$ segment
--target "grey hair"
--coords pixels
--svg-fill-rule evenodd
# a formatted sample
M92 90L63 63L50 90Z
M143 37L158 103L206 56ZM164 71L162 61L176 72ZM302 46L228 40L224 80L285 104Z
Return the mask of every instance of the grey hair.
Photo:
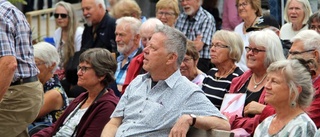
M96 5L102 4L100 5L102 6L104 10L106 10L106 6L104 0L95 0Z
M296 102L301 108L305 108L309 106L313 98L314 90L310 73L306 67L297 60L293 59L294 60L283 60L275 62L270 65L267 70L267 73L278 71L282 71L281 72L285 77L287 84L289 88L289 95L290 97L293 93L295 95L293 99L288 102L288 105L291 105L292 102ZM299 85L302 89L301 93L299 94L297 86L298 88Z
M100 82L105 86L107 86L109 83L114 82L115 78L114 79L115 72L117 68L117 63L115 59L111 53L107 49L101 48L91 48L82 53L79 58L79 62L81 63L85 62L91 64L92 67L95 72L97 77L101 77L105 76L105 78Z
M52 45L46 42L40 42L34 45L33 44L34 50L34 57L39 59L45 62L46 62L45 65L47 68L51 66L55 63L56 64L52 72L53 73L55 72L57 68L59 63L60 63L60 58L56 48Z
M155 18L150 18L148 19L144 22L142 24L139 29L139 33L142 34L140 33L146 30L155 30L156 26L159 25L163 25L163 24L159 19Z
M183 60L186 53L186 49L187 39L185 35L181 32L178 30L173 28L166 25L157 25L155 33L161 33L165 35L166 37L166 39L164 43L165 45L165 47L169 53L176 53L178 57L177 62L177 67L180 68L180 66Z
M320 36L316 31L312 30L303 30L301 31L293 37L290 41L293 42L301 41L302 42L304 47L302 48L305 50L318 50L316 51L320 52ZM320 58L319 58L317 59L316 59L319 64Z
M139 29L141 25L141 21L133 17L125 16L126 17L122 17L116 20L116 23L117 25L122 24L126 24L125 27L130 26L131 30L130 29L131 33L136 34L138 34Z
M239 62L241 58L241 56L243 52L243 41L240 35L232 31L223 30L219 30L213 35L212 40L217 39L215 40L220 40L226 43L227 46L229 46L229 57L235 62Z
M286 59L283 53L283 50L282 45L280 39L276 34L276 33L271 30L267 29L265 29L260 31L255 31L250 35L249 40L250 43L255 43L255 45L264 47L266 50L266 56L264 62L264 67L266 68L273 62Z
M295 0L297 1L301 4L302 4L303 9L302 9L304 13L304 18L302 23L305 24L306 24L309 18L312 14L312 12L310 4L308 0ZM285 21L290 22L289 19L288 15L289 5L292 0L287 0L284 11L284 17Z

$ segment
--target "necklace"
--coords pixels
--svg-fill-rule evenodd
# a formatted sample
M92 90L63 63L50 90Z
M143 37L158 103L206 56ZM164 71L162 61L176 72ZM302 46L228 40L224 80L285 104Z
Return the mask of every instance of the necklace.
M255 84L254 89L255 89L263 82L267 75L266 73L260 82L256 82L255 77L255 75L252 76L254 84Z
M219 80L224 77L228 76L235 67L233 66L226 74L222 75L219 77L215 75L215 79Z

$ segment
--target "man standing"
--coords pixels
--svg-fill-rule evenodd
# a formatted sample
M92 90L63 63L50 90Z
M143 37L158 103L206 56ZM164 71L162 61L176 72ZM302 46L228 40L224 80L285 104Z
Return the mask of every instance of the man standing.
M43 93L42 85L38 80L37 75L39 72L34 61L32 42L31 29L25 17L21 11L7 1L1 0L0 3L0 30L1 34L0 41L0 98L0 136L7 137L28 137L27 126L34 121L38 114L43 103Z
M116 81L118 88L119 91L121 91L126 77L127 70L131 60L137 55L141 53L141 48L139 48L140 37L138 33L141 23L141 21L133 17L122 17L116 21L116 29L115 33L116 37L117 49L120 54L117 58L118 66L115 75Z
M212 15L201 7L202 3L202 0L179 0L184 12L180 14L175 25L175 29L176 28L185 34L185 35L188 39L193 41L196 47L196 48L200 53L200 57L197 66L200 70L206 73L211 67L210 58L210 54L209 56L212 36L216 29L215 26L215 21Z
M213 128L225 130L230 130L230 124L226 119L210 101L206 97L203 92L197 85L193 84L185 77L181 75L179 68L184 58L186 51L186 37L180 32L168 26L163 25L157 27L155 32L143 51L144 52L143 69L149 72L146 74L139 75L130 83L112 115L110 120L106 125L102 133L102 137L127 136L174 136L185 136L190 126L207 130Z
M81 5L82 3L83 15L85 18L86 22L84 31L82 37L81 50L84 50L90 48L99 47L108 49L111 52L116 52L115 37L115 19L111 18L106 10L106 6L105 5L104 0L82 0Z

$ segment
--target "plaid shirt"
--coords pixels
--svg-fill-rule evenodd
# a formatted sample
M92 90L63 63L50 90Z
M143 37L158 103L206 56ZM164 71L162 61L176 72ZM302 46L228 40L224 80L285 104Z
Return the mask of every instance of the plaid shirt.
M210 59L210 54L209 56L210 50L211 41L214 31L215 33L216 28L215 27L215 21L212 15L201 7L200 7L196 14L193 18L188 17L185 13L181 13L179 16L175 25L175 29L176 28L185 34L188 39L192 41L196 39L197 35L201 35L202 36L202 40L201 41L205 43L204 44L203 48L200 52L200 58L203 58Z
M27 78L32 76L36 76L39 72L35 64L34 60L34 56L32 44L32 32L30 27L23 13L10 3L6 1L2 0L0 2L0 57L7 56L14 56L17 61L17 68L14 75L12 83L21 78Z
M128 67L132 59L136 56L140 49L138 47L136 50L129 55L127 61L123 66L124 67L120 67L122 66L122 62L125 58L123 54L122 55L121 52L119 57L117 57L117 69L115 73L116 83L119 85L123 85L126 77L126 72L127 74Z

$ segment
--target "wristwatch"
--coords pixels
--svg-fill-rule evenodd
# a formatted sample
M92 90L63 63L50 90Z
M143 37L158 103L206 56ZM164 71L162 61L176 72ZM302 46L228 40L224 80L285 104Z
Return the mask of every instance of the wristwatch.
M193 120L192 119L192 124L189 126L194 126L195 125L197 116L193 114L190 114L190 116L191 116Z

